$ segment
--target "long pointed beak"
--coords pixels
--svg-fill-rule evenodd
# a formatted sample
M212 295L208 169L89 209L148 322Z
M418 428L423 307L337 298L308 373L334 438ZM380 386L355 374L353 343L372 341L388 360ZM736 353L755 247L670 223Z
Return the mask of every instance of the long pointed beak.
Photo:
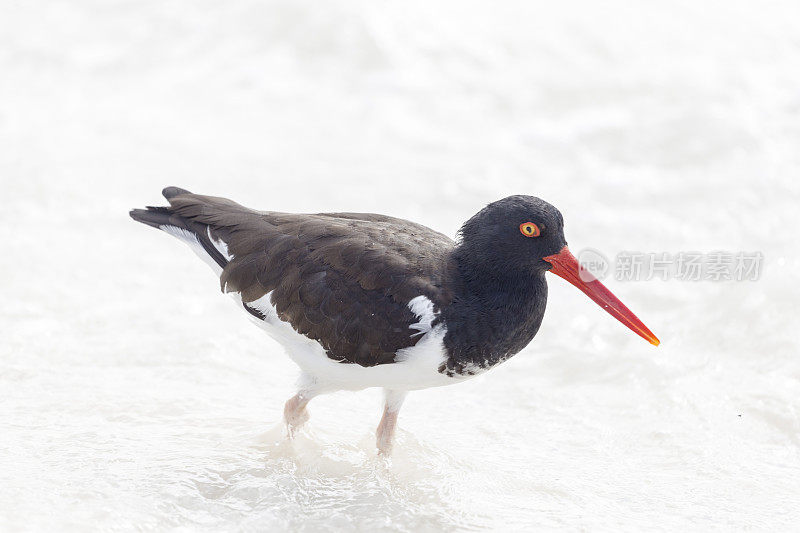
M551 272L559 276L578 288L606 311L633 331L652 344L657 346L661 343L652 332L618 299L598 280L585 270L581 271L579 261L572 255L567 246L564 246L559 253L542 258L552 264Z

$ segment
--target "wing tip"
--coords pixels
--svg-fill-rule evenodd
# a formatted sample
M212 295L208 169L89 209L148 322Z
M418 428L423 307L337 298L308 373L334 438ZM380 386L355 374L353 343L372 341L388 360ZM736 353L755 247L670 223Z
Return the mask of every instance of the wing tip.
M162 189L162 194L167 200L171 200L173 198L180 195L187 194L191 194L191 192L185 189L179 187L173 186L169 186Z

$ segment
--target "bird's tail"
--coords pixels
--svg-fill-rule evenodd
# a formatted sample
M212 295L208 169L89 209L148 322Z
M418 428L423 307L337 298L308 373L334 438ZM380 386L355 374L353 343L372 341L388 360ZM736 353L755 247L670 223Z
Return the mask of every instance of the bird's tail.
M181 240L189 245L198 256L211 266L214 271L219 275L231 259L226 242L221 232L216 230L212 225L202 223L180 214L171 206L149 206L144 209L134 209L130 211L130 215L134 220L163 231ZM168 187L162 190L163 196L172 204L176 198L185 197L196 199L204 198L177 187Z

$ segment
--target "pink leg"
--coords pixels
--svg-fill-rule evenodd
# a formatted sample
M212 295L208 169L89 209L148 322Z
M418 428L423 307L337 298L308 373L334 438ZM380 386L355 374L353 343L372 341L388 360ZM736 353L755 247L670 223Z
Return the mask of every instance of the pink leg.
M300 391L286 402L284 409L284 418L290 437L293 437L296 431L309 419L309 415L306 409L306 405L315 395L309 391Z
M377 437L376 442L379 454L383 454L388 455L391 451L399 410L404 400L407 393L406 391L385 390L385 403L383 415L377 429Z

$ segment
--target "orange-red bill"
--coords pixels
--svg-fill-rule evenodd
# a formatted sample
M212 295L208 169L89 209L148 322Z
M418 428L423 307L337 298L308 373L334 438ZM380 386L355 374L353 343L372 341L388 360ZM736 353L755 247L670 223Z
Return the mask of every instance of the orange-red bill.
M602 308L633 331L652 344L657 346L661 343L652 332L617 298L598 280L587 271L582 270L578 260L572 255L567 246L564 246L559 253L542 258L552 264L551 272L561 277L578 288Z

